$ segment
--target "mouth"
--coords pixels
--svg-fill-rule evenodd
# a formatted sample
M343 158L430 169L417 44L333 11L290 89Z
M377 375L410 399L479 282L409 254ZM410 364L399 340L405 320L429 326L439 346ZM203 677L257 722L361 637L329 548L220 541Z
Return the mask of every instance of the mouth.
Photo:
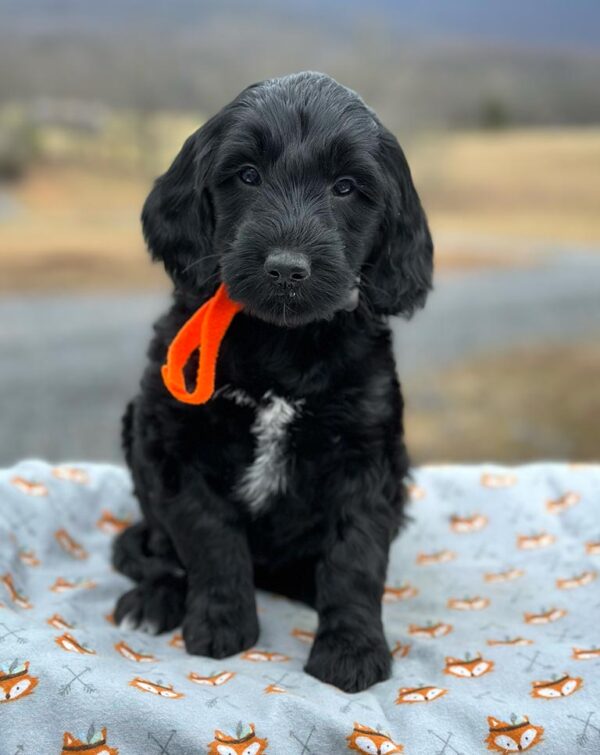
M259 301L251 300L243 302L247 313L269 323L288 328L293 328L320 321L331 321L338 312L352 312L358 307L360 294L359 289L359 283L357 279L351 288L346 290L345 296L338 295L333 301L329 296L326 300L320 300L320 297L308 296L301 290L292 287L271 292L268 298Z

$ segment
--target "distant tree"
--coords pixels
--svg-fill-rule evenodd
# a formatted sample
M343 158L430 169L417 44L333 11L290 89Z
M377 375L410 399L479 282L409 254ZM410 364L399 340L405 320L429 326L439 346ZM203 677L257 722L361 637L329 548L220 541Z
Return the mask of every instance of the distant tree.
M499 130L508 127L511 121L508 109L504 102L499 98L495 96L490 96L482 102L480 109L479 123L482 128L490 130Z
M38 142L36 130L24 117L7 121L0 121L0 182L14 181L20 179L38 155Z

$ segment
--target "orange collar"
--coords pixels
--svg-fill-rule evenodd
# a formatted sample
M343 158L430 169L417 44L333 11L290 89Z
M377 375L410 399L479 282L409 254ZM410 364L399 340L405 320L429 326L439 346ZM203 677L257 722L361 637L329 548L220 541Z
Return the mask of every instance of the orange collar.
M181 402L196 405L204 404L211 398L214 392L217 359L221 343L234 317L242 308L241 304L230 299L225 287L222 283L212 298L208 300L186 321L170 344L167 354L167 360L161 371L164 384L170 393ZM200 349L197 377L195 388L190 393L185 386L184 368L195 349Z

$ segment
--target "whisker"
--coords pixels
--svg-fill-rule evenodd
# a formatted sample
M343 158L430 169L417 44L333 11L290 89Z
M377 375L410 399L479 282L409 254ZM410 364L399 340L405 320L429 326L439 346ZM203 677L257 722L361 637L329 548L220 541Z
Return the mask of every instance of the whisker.
M369 280L369 282L365 284L364 288L361 288L361 292L363 290L367 291L370 289L374 291L377 291L383 294L387 297L390 295L389 292L382 288L377 286L371 282Z
M220 277L220 270L218 270L199 283L200 286L204 286L206 285L214 279Z
M184 273L195 266L200 264L209 259L216 258L220 257L220 254L214 254L210 255L207 255L195 260L185 267L182 272Z

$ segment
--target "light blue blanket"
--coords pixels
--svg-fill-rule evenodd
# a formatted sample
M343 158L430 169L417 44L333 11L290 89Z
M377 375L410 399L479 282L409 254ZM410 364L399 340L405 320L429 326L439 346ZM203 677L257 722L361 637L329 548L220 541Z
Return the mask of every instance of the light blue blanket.
M30 460L0 474L0 755L50 755L83 752L89 755L199 755L203 753L300 755L349 752L466 755L534 750L548 755L600 754L600 467L548 463L518 468L438 466L416 470L410 524L393 546L384 611L386 631L395 659L392 679L358 695L347 695L302 673L317 616L307 608L268 594L259 594L260 639L256 650L221 661L185 655L177 634L156 637L117 628L110 621L115 600L129 583L110 569L110 538L138 514L127 473L116 467L80 464L56 468Z

